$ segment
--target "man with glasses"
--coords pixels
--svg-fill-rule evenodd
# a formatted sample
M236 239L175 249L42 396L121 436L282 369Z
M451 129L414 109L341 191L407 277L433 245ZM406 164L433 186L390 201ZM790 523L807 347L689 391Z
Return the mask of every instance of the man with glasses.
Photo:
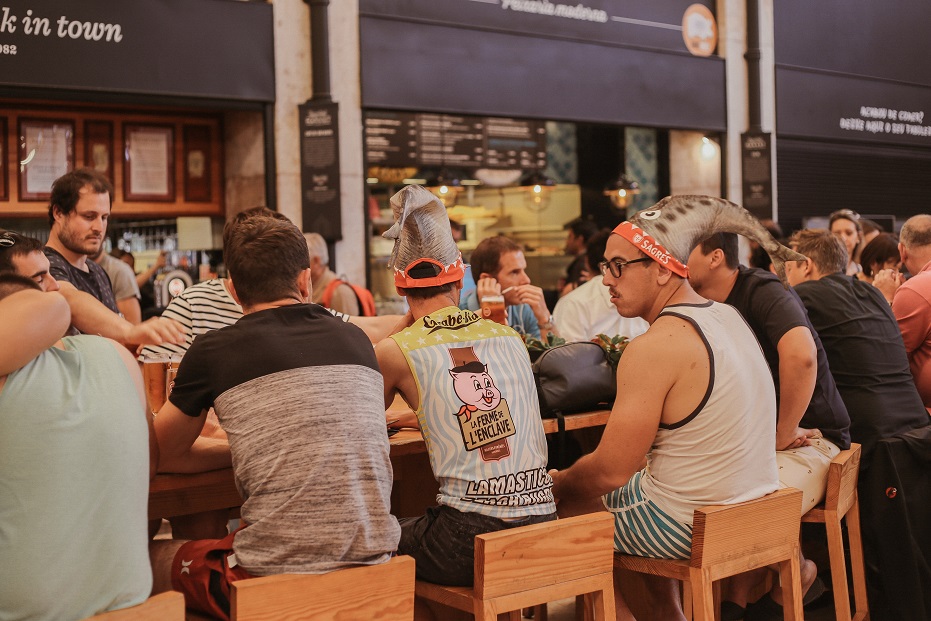
M667 249L662 228L649 233L643 228L650 224L637 217L616 227L608 241L600 269L616 310L625 317L640 317L651 323L647 332L630 342L619 362L617 372L617 396L599 446L565 471L552 471L554 494L568 513L574 503L598 500L589 510L602 505L615 514L615 547L620 552L647 557L685 559L690 557L693 511L708 504L730 504L758 498L779 488L772 438L775 433L775 403L772 379L753 334L734 308L703 299L690 287L685 256L675 256ZM655 578L647 582L653 618L684 621L675 581ZM623 583L616 581L617 619L633 619L622 595Z
M591 340L601 333L611 337L618 335L633 338L645 332L648 328L648 323L639 318L627 318L620 315L611 301L609 291L602 280L607 263L602 261L610 234L607 229L592 236L588 243L584 257L587 265L585 269L593 275L588 281L583 283L559 299L553 312L554 320L560 327L560 335L568 341L584 341Z
M81 332L105 336L126 344L141 344L182 343L184 336L180 326L171 320L156 318L135 325L121 317L107 273L89 258L98 253L103 243L111 210L112 186L107 178L96 171L85 168L67 173L53 182L48 214L51 230L45 253L50 264L49 272L59 283L61 293L70 304L73 326Z

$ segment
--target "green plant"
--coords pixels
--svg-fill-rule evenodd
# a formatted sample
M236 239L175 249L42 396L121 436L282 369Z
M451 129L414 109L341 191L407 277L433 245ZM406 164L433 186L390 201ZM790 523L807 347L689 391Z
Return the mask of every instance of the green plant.
M543 351L567 343L563 337L556 336L552 333L548 333L545 341L533 337L525 334L522 335L525 345L532 360L539 356Z
M614 371L616 371L618 363L629 341L628 337L620 335L609 337L604 334L598 334L592 341L599 344L605 351L609 363Z

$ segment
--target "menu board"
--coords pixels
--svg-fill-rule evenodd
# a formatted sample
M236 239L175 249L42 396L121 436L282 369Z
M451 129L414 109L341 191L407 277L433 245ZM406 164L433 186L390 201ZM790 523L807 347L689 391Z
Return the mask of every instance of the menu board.
M491 168L524 169L546 168L546 134L543 122L537 121L526 121L507 118L494 117L487 119L485 146L485 167Z
M463 168L543 169L546 165L546 134L544 122L508 118L437 114L370 111L365 114L365 132L366 160L368 165L400 167L447 166Z

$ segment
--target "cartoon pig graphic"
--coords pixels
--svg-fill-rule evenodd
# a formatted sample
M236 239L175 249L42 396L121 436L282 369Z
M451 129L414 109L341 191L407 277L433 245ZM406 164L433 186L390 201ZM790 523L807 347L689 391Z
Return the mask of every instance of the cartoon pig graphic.
M450 374L453 379L453 385L456 395L464 404L457 414L466 421L470 420L472 412L479 410L487 411L495 409L501 401L501 394L487 370L487 365L474 361L450 370Z

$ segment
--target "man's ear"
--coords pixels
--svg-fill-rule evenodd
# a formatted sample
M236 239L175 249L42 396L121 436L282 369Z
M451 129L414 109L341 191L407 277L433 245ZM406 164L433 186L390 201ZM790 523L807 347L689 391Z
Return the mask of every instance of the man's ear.
M904 264L907 259L908 253L906 248L903 243L899 242L898 245L898 249L900 256L900 261Z
M666 267L659 263L654 262L658 268L657 283L661 285L665 284L672 278L673 272Z
M298 273L297 284L300 295L305 303L312 298L312 282L310 276L311 268L307 268Z
M725 255L723 250L718 248L719 249L715 249L711 252L710 265L709 267L713 269L719 267L725 263Z

